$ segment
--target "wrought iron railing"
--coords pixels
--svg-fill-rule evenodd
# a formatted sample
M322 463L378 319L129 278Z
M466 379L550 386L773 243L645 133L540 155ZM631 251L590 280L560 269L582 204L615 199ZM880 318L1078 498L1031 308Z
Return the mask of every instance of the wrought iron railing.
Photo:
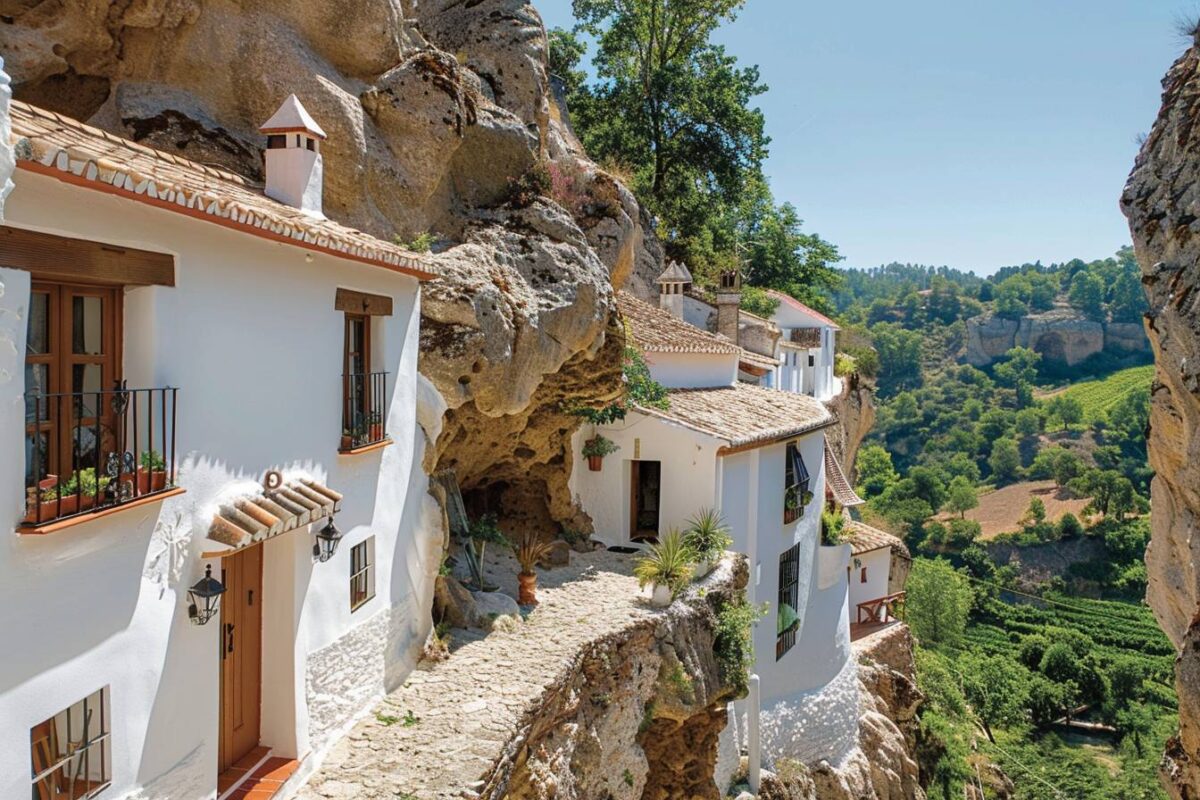
M71 393L30 393L26 395L26 513L21 526L33 527L119 505L172 489L176 482L176 446L177 388L129 389L122 383L112 389Z
M384 422L386 402L386 383L387 372L343 374L343 412L340 450L349 451L385 441L386 437Z

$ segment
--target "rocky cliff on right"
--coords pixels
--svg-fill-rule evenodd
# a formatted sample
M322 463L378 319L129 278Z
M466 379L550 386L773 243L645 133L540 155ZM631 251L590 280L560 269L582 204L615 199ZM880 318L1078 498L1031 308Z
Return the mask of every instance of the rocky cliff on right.
M1152 486L1152 539L1146 555L1149 584L1146 596L1164 630L1179 650L1175 673L1179 698L1180 732L1168 745L1162 767L1165 782L1173 796L1190 800L1200 797L1200 570L1200 419L1200 272L1200 39L1177 60L1163 80L1162 107L1134 165L1120 202L1129 222L1149 302L1146 326L1157 364L1151 407L1148 456L1156 473Z

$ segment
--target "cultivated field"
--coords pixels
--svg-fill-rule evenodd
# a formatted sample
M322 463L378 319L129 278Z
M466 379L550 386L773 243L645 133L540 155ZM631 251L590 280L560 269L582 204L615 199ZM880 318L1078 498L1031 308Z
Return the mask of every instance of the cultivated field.
M1071 498L1057 491L1052 480L1016 483L990 492L979 494L979 507L966 513L966 518L978 522L981 527L981 539L987 540L1003 533L1020 531L1020 521L1024 516L1033 497L1039 497L1046 506L1046 521L1057 522L1067 511L1081 518L1082 509L1089 501L1085 498ZM943 521L951 519L954 515L943 513L937 516Z
M1084 420L1091 420L1110 411L1131 391L1149 387L1153 379L1154 365L1144 365L1117 371L1103 378L1074 383L1066 388L1039 397L1043 398L1058 395L1073 397L1080 401L1084 409Z

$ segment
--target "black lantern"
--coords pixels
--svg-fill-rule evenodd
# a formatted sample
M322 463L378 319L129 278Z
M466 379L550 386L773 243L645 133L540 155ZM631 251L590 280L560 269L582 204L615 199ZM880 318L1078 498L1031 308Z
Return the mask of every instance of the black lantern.
M212 565L206 565L205 576L188 590L189 605L188 610L189 617L192 623L198 625L204 625L218 613L220 601L220 597L226 590L223 584L211 575Z
M336 527L331 515L322 529L316 533L316 542L313 548L314 558L321 562L325 562L332 558L343 535Z

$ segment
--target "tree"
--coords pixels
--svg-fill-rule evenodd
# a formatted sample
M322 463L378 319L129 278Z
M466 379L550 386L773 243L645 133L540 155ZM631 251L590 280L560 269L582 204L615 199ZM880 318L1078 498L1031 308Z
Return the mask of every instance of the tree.
M994 441L988 463L996 480L1001 483L1012 482L1018 475L1021 464L1019 451L1016 441L1010 438L1004 437Z
M1057 535L1059 539L1067 540L1077 538L1083 534L1084 530L1082 524L1074 514L1067 512L1060 519L1057 526Z
M1006 360L996 366L994 372L999 383L1014 389L1016 395L1018 408L1023 408L1032 404L1032 388L1037 377L1037 372L1042 356L1031 349L1023 347L1014 347L1005 354Z
M919 559L914 562L906 587L906 619L913 633L921 640L930 644L957 645L962 639L972 601L972 592L967 579L953 568L949 562L939 558L935 560Z
M1135 750L1139 758L1143 757L1144 743L1153 730L1155 719L1149 708L1142 703L1125 707L1116 713L1115 722L1119 737L1123 740L1127 738L1133 742Z
M1033 436L1040 432L1043 420L1041 415L1036 408L1025 408L1018 412L1015 417L1015 429L1017 433L1024 437Z
M1083 468L1082 458L1067 449L1060 449L1052 462L1052 475L1057 487L1064 487L1072 480L1079 475Z
M1077 681L1080 676L1081 669L1080 658L1068 644L1061 642L1053 642L1046 650L1039 665L1039 671L1048 678L1060 684Z
M1068 296L1070 304L1092 319L1104 321L1104 304L1105 288L1103 280L1090 271L1085 270L1075 274L1071 281Z
M930 467L918 466L909 470L906 480L911 481L911 491L912 495L926 502L932 510L941 508L945 501L945 487L937 472Z
M961 660L964 694L989 740L994 743L993 726L1004 726L1016 724L1022 721L1028 701L1028 687L1030 676L1026 669L1008 657L999 655L986 656L971 654Z
M1072 688L1054 682L1041 675L1032 674L1029 681L1027 706L1033 724L1042 729L1058 718L1069 703L1073 693Z
M871 327L870 332L875 346L879 354L880 368L879 380L881 392L890 394L898 390L919 386L921 381L921 348L923 337L919 332L906 330L897 324L884 322Z
M1077 398L1064 394L1053 396L1047 403L1046 408L1048 415L1060 422L1064 428L1080 423L1083 418L1084 409L1082 403Z
M552 28L547 31L548 47L548 71L563 81L563 87L568 96L582 90L586 80L586 73L578 68L587 50L586 43L574 32L558 28Z
M959 513L961 518L965 518L965 512L979 506L976 488L973 483L963 476L957 476L950 482L947 492L947 498L943 508L952 513Z
M886 489L898 480L898 476L894 468L891 455L884 447L872 444L859 449L856 459L856 466L859 488L869 498L883 493Z
M1046 508L1044 502L1038 496L1031 499L1024 518L1027 524L1038 525L1045 521L1046 515Z

